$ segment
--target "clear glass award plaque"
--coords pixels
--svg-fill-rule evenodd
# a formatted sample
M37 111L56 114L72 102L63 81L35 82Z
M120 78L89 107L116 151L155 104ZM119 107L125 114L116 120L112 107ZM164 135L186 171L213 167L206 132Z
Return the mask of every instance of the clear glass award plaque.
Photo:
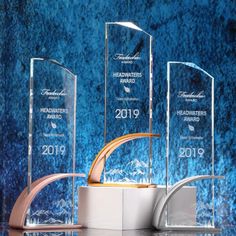
M56 61L47 59L37 58L32 58L30 66L30 101L29 124L28 166L28 191L31 192L31 183L44 176L57 173L74 173L75 169L75 159L76 105L76 76L63 66ZM54 182L43 189L37 196L30 207L26 221L26 226L53 224L73 224L74 210L74 193L74 181L72 177Z
M212 177L214 174L214 78L201 68L192 63L178 62L168 62L167 67L168 94L167 97L167 187L167 194L170 193L171 189L177 183L190 183L185 189L185 194L186 200L184 205L179 208L185 209L185 215L181 209L177 215L176 211L174 220L172 215L167 212L167 226L178 226L183 227L195 226L214 227L214 185ZM168 208L173 206L167 205Z
M118 137L126 134L142 132L151 133L152 129L152 40L152 36L131 22L113 22L105 24L105 130L104 132L105 144ZM104 183L110 183L118 182L127 183L150 183L151 173L151 139L139 139L124 144L117 149L106 162L104 174Z

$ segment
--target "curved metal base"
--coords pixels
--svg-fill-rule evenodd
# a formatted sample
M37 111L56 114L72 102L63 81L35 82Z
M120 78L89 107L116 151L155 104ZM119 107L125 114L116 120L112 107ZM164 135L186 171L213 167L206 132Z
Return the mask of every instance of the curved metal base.
M29 234L30 233L46 233L45 235L50 235L48 234L47 233L55 233L60 232L58 233L73 232L81 232L81 228L69 228L57 229L59 228L53 229L54 228L46 229L41 229L43 228L37 229L31 229L33 228L27 229L14 229L10 228L8 231L8 236L25 236L25 233Z
M64 230L68 229L66 230L78 229L82 228L82 225L76 224L61 224L55 225L57 224L50 225L46 225L43 224L39 225L33 225L23 226L23 230L38 231L46 230L45 231L50 230L54 230L54 231L56 230L61 231L59 230Z
M201 232L218 233L222 231L218 228L206 226L207 227L199 226L165 226L167 227L162 227L158 228L158 230L163 231L178 231L178 233L183 233L181 232L185 233L183 232L190 234L188 233L192 231L195 232Z
M112 153L115 150L120 146L125 143L129 141L141 138L149 138L160 137L160 135L159 134L145 133L132 133L134 134L129 134L122 136L119 137L113 140L103 147L97 155L94 161L93 162L88 175L88 185L91 186L104 186L100 179L103 171L105 162L109 157ZM109 185L113 187L117 186L117 184L113 185L113 182L111 185L108 183ZM145 187L144 186L143 184L139 185L139 184L137 185ZM135 184L131 184L131 185L136 187ZM124 188L126 184L122 185Z
M120 187L125 188L123 187L132 188L156 188L157 185L153 184L140 184L136 183L138 184L126 183L128 184L124 183L90 183L89 186L96 187Z
M69 224L67 226L66 224L60 225L36 225L38 226L32 225L26 226L25 223L27 212L32 202L38 193L45 187L51 183L57 180L70 177L85 177L85 175L83 174L67 173L60 173L58 174L54 174L42 177L31 184L31 190L28 194L28 188L26 187L20 195L16 201L11 213L9 222L9 226L13 228L20 229L32 230L33 229L56 229L75 228L81 227L81 226Z
M161 200L157 203L156 204L154 208L153 225L154 227L158 229L162 228L161 223L161 219L164 212L164 210L167 204L174 195L177 192L183 187L188 184L196 181L210 179L222 179L225 177L221 176L205 175L201 175L197 176L194 176L183 179L172 186L170 190L167 195L163 196ZM189 227L187 226L184 229ZM199 228L197 225L196 227ZM180 228L182 227L181 225ZM194 227L195 229L195 226L193 226Z
M53 233L56 229L58 231L69 230L73 230L82 228L82 225L76 224L54 224L48 225L41 224L37 225L33 225L23 226L23 228L22 229L27 231L33 231L33 232L37 231L41 232L42 231L53 231Z

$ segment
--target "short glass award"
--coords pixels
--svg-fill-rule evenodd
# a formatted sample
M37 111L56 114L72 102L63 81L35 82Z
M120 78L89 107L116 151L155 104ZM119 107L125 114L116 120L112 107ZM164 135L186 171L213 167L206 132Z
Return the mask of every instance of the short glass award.
M167 170L166 195L158 204L155 214L155 226L158 228L185 229L199 229L203 228L214 229L214 178L222 178L219 176L214 176L214 78L204 70L192 63L184 62L168 62L167 67L167 80L168 84L167 101L167 160L166 158ZM175 197L178 198L178 191L182 189L182 206L174 206L174 199L171 204L171 200ZM175 209L175 217L168 212L170 208ZM166 216L164 225L161 225L161 217Z
M76 76L63 66L54 60L39 58L32 58L30 66L30 101L29 124L28 166L28 192L31 192L32 183L42 177L57 173L75 173L75 167L76 109ZM73 224L74 218L74 178L67 178L52 183L46 187L40 192L32 203L27 215L26 222L26 226L45 225L52 225Z
M152 133L152 36L131 22L110 22L105 24L105 128L104 132L105 144L116 138L127 134L138 133ZM151 138L139 139L125 143L112 153L111 157L105 162L104 183L123 183L130 184L151 183L151 167L152 163L151 142Z

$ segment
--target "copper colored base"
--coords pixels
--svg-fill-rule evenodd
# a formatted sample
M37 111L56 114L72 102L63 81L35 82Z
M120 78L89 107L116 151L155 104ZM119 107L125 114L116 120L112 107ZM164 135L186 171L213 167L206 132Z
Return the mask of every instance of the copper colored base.
M19 229L29 230L54 229L65 229L77 228L81 227L81 226L69 224L67 226L66 224L60 225L28 225L30 226L25 225L25 223L27 212L32 202L38 193L45 187L51 183L60 179L71 177L85 177L85 175L83 174L71 173L57 173L59 174L54 174L42 177L31 184L31 190L29 193L27 187L25 188L16 201L11 213L9 222L9 226L12 228Z
M14 229L10 228L8 231L8 235L11 236L25 236L25 233L46 233L69 232L79 232L81 231L81 227L75 228L56 228L54 229L50 227L50 229L45 229L38 227L40 228L34 229L35 228L18 229Z
M24 226L23 229L29 231L29 230L32 231L40 231L40 232L44 231L48 232L48 230L55 232L55 230L58 231L65 230L69 230L78 229L82 228L82 225L74 224L66 224L52 225L54 224L49 225L45 225L41 224L42 225L34 225Z

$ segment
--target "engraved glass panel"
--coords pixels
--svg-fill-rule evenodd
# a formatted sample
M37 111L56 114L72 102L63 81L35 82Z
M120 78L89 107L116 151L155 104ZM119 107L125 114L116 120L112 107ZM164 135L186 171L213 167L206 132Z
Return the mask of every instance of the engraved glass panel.
M152 47L152 36L137 26L130 22L114 22L105 24L105 38L106 42L105 47L105 130L104 134L105 138L105 144L118 137L129 133L148 132L152 131ZM119 147L106 162L104 177L104 182L140 183L150 183L151 179L151 167L152 163L151 156L151 139L141 139L126 143Z
M73 173L75 169L75 131L76 101L76 76L67 69L54 60L50 60L39 58L32 58L30 68L30 102L29 123L28 168L28 191L31 191L31 183L44 176L56 173ZM57 181L51 184L41 191L31 205L26 222L27 225L42 224L73 224L74 209L73 194L74 183L72 178Z
M203 175L214 175L214 78L201 68L192 63L178 62L168 62L167 67L168 93L167 102L167 186L169 188L179 181L189 177ZM178 220L172 218L171 214L167 214L167 225L177 225L172 222L178 222L177 224L183 226L208 226L210 227L214 225L214 205L213 180L206 179L194 182L190 184L189 193L186 199L193 199L187 202L181 208L190 213L183 215L180 210L177 216Z

